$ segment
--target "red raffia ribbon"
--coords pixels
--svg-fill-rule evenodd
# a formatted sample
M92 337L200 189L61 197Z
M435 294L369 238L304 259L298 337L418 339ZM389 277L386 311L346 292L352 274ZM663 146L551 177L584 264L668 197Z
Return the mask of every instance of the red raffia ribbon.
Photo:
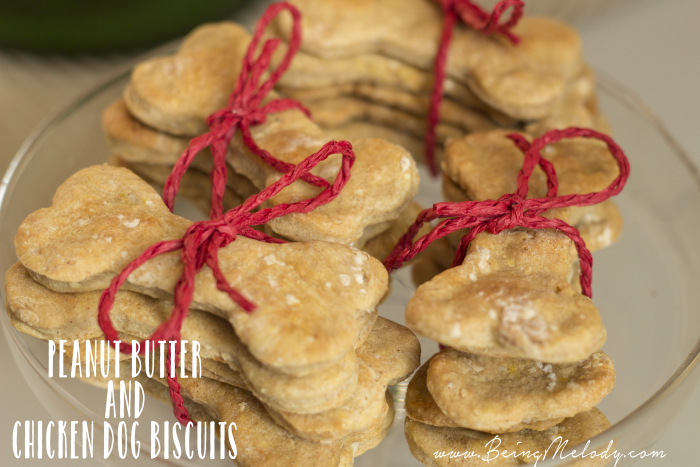
M545 218L540 214L551 209L575 206L588 206L600 203L621 192L629 176L630 165L623 151L609 136L589 129L571 128L564 130L552 130L530 143L519 134L507 135L525 155L523 165L518 175L516 193L504 195L497 200L450 202L437 203L419 214L415 222L400 240L384 263L388 271L396 269L425 249L434 241L460 229L471 229L460 241L451 268L460 265L464 260L469 243L480 233L486 231L495 235L518 226L533 229L555 229L564 233L574 242L580 259L581 271L580 282L584 296L592 297L592 257L577 229L561 220ZM576 137L593 138L603 141L618 164L619 174L608 187L599 192L558 196L558 182L553 164L541 156L541 150L546 146L566 138ZM546 198L535 198L527 199L529 178L538 164L547 176L548 191ZM447 217L426 235L413 242L414 237L424 223Z
M260 20L244 60L240 76L226 108L211 115L207 121L212 131L193 139L176 164L166 183L163 196L165 203L171 211L183 175L198 152L210 145L214 161L212 172L212 207L209 220L193 223L186 231L182 239L159 242L146 249L141 255L124 268L101 295L98 310L98 322L109 343L113 345L120 338L109 317L117 292L132 272L154 257L179 250L183 266L183 272L174 289L174 308L168 320L161 324L150 337L138 343L142 354L145 349L144 342L177 341L175 361L181 353L181 329L193 298L196 274L206 265L212 270L218 289L228 294L233 301L249 313L256 307L239 292L229 285L218 264L218 250L234 241L238 235L269 243L287 243L251 228L279 217L294 213L306 213L335 199L350 178L350 171L355 159L351 144L345 141L327 143L317 152L295 166L279 160L257 146L250 135L249 126L263 123L268 113L297 108L309 114L299 103L286 99L275 99L260 108L260 104L287 68L301 42L300 14L297 9L286 2L271 5ZM241 130L244 142L255 154L284 175L276 182L245 201L242 205L223 213L223 195L225 191L227 170L225 158L229 143L238 128ZM280 41L276 39L266 41L258 58L253 57L265 28L274 17L285 9L293 15L294 25L287 53L278 68L271 73L269 79L258 87L259 80L269 65L271 57ZM308 200L252 211L299 178L324 189L318 195ZM333 154L343 155L340 171L332 185L325 180L310 173L312 168ZM177 376L168 374L167 381L176 418L183 424L192 423L183 400ZM124 352L133 352L131 343L124 343L120 346ZM167 364L169 369L172 363L168 355Z
M259 21L243 61L240 74L233 92L230 96L227 107L216 112L208 117L207 121L210 131L193 139L178 160L164 187L163 198L168 208L172 211L175 198L181 179L196 155L205 148L211 147L214 165L210 175L212 180L212 198L210 218L216 218L222 215L226 176L226 154L231 140L237 129L241 130L243 141L246 146L266 163L281 173L287 173L293 169L294 165L276 159L267 151L259 147L253 140L249 129L250 125L259 125L265 122L267 114L296 108L309 115L309 111L296 101L289 99L274 99L263 106L259 105L288 68L301 43L301 15L297 8L286 2L271 4ZM260 79L269 66L273 54L281 42L279 39L268 39L263 45L259 56L255 60L254 56L265 29L275 16L285 10L289 11L293 18L293 26L286 54L279 65L264 83L259 84ZM309 173L303 175L302 179L310 184L324 188L329 186L328 181Z
M269 243L287 243L283 240L273 238L250 227L264 224L273 219L293 213L306 213L335 199L350 177L350 171L355 159L351 144L346 141L326 143L318 152L307 158L273 184L256 195L252 196L241 205L225 213L222 217L194 223L188 228L182 239L162 241L151 246L122 270L111 282L110 286L101 294L98 311L98 322L110 344L119 339L117 331L113 326L109 315L117 292L132 272L154 257L181 249L183 272L174 289L174 308L168 320L161 324L151 336L140 343L140 350L144 350L143 342L178 341L176 359L180 352L179 345L182 324L188 314L194 291L195 275L206 265L211 269L216 280L218 289L228 294L233 301L249 313L256 309L254 305L229 285L218 264L218 250L234 241L238 235ZM306 174L320 162L333 154L343 154L341 168L333 184L313 198L289 204L282 204L252 212L257 207ZM174 412L179 421L184 424L190 421L188 413L184 406L177 377L168 376L168 384L173 402ZM121 343L123 352L132 352L131 343ZM168 357L168 369L171 364Z
M510 31L516 25L523 14L524 2L520 0L503 0L495 5L490 15L480 7L469 0L433 0L440 3L444 14L443 27L438 50L434 62L434 82L430 100L430 107L428 117L428 126L425 139L426 160L432 174L436 175L438 171L435 160L436 126L439 120L439 110L443 95L446 63L455 24L459 18L469 27L485 35L498 34L504 35L514 44L518 44L520 39ZM509 8L513 9L510 17L505 23L499 23L502 16Z

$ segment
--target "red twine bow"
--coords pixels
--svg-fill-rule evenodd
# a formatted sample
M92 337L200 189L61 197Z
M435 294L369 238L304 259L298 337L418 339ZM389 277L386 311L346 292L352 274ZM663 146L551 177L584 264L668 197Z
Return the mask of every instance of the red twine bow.
M241 205L225 213L222 217L194 223L187 230L182 239L162 241L151 246L122 270L111 282L110 286L101 294L98 311L98 322L110 344L119 339L109 315L117 292L132 272L154 257L181 249L183 272L174 289L174 308L168 320L161 324L150 337L138 344L143 352L143 342L178 341L176 357L180 354L179 344L182 324L188 314L194 291L195 275L206 265L211 269L216 280L218 289L228 294L232 300L249 313L255 309L254 305L229 285L218 264L218 250L234 241L238 235L269 243L287 243L283 240L272 238L250 227L264 224L275 218L294 213L306 213L335 199L350 177L350 171L355 159L351 144L346 141L337 142L333 141L325 144L317 153L311 155L274 183L256 195L252 196ZM343 154L341 168L333 184L311 199L288 204L282 204L252 212L257 207L306 174L320 162L333 154ZM184 406L177 378L168 375L167 379L173 401L174 413L180 422L185 423L190 421L188 413ZM122 343L123 352L132 352L131 344Z
M180 250L184 270L174 289L174 308L169 318L148 338L137 344L143 353L145 342L176 341L175 352L176 361L181 352L181 329L193 298L196 274L206 265L212 270L218 289L228 294L233 301L246 311L252 312L256 307L239 292L229 285L218 264L218 250L234 241L238 235L269 243L286 243L251 228L279 217L294 213L306 213L335 199L350 178L350 171L355 159L351 144L346 141L326 143L320 150L295 166L276 159L254 143L249 131L249 126L264 123L267 113L296 108L306 111L300 104L288 99L276 99L261 107L260 103L287 68L301 41L300 14L295 7L284 2L271 5L260 20L243 62L242 70L227 107L211 115L207 121L212 131L192 140L176 164L166 183L163 198L171 212L182 177L198 152L210 145L214 161L212 172L212 207L209 220L193 223L186 231L182 239L159 242L148 248L117 275L100 297L97 321L111 346L120 338L109 317L117 292L132 272L151 259L163 254ZM226 183L226 152L230 141L237 128L241 129L244 143L257 155L275 169L285 174L276 182L247 200L241 205L224 213L222 201ZM259 80L269 65L270 59L280 41L276 39L266 41L258 58L254 61L253 56L265 27L281 10L288 10L293 16L294 26L287 53L278 68L271 73L270 78L258 87ZM299 179L324 189L318 195L310 199L249 212ZM310 173L311 169L334 153L343 155L340 171L332 185L325 180ZM176 418L183 424L191 423L176 375L167 374L167 381ZM125 342L122 346L123 352L132 352L132 344ZM171 366L170 356L166 365Z
M233 135L240 128L244 144L266 163L281 173L287 173L293 169L294 165L278 160L255 143L250 133L249 126L265 123L267 114L296 108L309 115L309 111L296 101L289 99L274 99L263 106L259 105L288 68L301 43L301 15L297 8L284 1L270 6L261 17L246 53L237 82L226 107L209 116L207 121L210 131L193 139L178 160L164 187L163 197L168 208L172 211L175 197L182 178L196 155L205 148L211 147L214 165L210 175L212 180L212 198L210 218L216 218L222 215L226 176L226 153ZM275 16L285 10L289 11L293 18L293 27L286 54L281 62L264 83L259 84L261 77L269 66L273 54L281 42L278 38L266 40L257 59L254 56L265 29ZM303 175L302 179L313 185L324 188L329 186L328 181L309 173Z
M443 29L434 63L434 83L431 95L427 129L425 141L426 160L432 174L436 175L438 171L435 161L436 126L439 120L439 110L443 95L443 90L447 57L455 23L459 18L469 27L486 35L501 34L508 38L513 44L518 44L520 39L510 31L516 25L523 14L524 2L520 0L503 0L496 4L490 15L470 0L433 0L441 4L444 14ZM510 17L505 23L499 23L502 16L509 8L513 9Z
M540 214L551 209L598 204L621 192L629 176L630 165L623 151L609 136L589 129L571 128L564 130L552 130L530 143L518 134L507 135L525 155L523 165L518 175L516 193L503 195L499 200L467 201L457 203L443 202L421 212L414 223L400 240L384 263L390 272L414 257L434 241L460 229L470 228L470 232L462 238L456 252L451 268L461 264L464 260L469 243L480 233L486 231L495 235L518 226L534 229L556 229L567 235L574 243L580 258L581 270L580 282L584 296L592 297L591 283L592 279L592 257L577 229L561 220L545 218ZM593 138L603 141L618 164L619 174L608 187L599 192L558 196L558 182L553 164L541 156L541 150L546 146L564 139L576 137ZM535 198L527 199L529 178L538 164L547 176L548 191L546 198ZM423 224L439 218L446 218L427 234L413 243L413 238Z

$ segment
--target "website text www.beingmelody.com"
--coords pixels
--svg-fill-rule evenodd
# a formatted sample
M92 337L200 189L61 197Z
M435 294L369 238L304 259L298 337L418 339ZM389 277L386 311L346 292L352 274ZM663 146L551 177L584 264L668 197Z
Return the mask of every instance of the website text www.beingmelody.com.
M590 459L614 459L614 464L610 463L605 465L616 466L621 459L630 458L638 459L651 458L663 458L667 455L662 451L644 451L623 453L614 448L614 440L610 440L606 447L596 450L589 449L590 445L590 439L581 450L572 450L566 452L568 441L559 436L553 439L550 445L543 452L527 450L520 446L522 442L516 442L517 448L513 450L505 449L500 449L503 440L497 435L485 443L486 453L479 453L475 451L437 451L433 454L434 458L450 458L481 459L485 465L495 462L501 462L507 459L519 459L536 467L539 462L549 459L559 458L563 460Z
M120 376L126 367L125 362L120 356L120 341L114 342L114 348L103 340L72 342L61 340L57 344L50 340L48 344L48 378L93 378L105 383L107 390L103 430L103 458L117 457L124 459L128 456L137 459L141 453L140 439L150 439L150 457L201 459L236 459L237 453L234 433L237 428L235 423L215 422L188 424L166 421L159 423L155 421L141 425L138 419L145 407L145 394L143 386L136 378L142 375L163 380L168 376L182 378L201 378L202 371L199 342L182 340L178 371L176 347L177 341L144 342L143 359L139 354L140 344L132 340L132 349L130 374ZM12 434L12 447L15 458L83 459L96 457L94 422L25 420L15 422ZM191 371L187 372L186 357ZM217 435L222 442L215 443ZM119 386L115 391L115 381ZM167 369L166 361L171 363Z

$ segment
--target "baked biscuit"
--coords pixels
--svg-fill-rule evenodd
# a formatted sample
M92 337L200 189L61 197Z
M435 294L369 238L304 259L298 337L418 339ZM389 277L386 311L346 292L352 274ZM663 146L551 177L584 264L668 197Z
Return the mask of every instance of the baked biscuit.
M521 40L517 47L500 37L485 37L479 32L460 25L454 31L446 66L447 75L466 84L482 101L517 119L538 119L547 115L569 79L578 74L582 68L580 39L572 28L551 19L526 17L512 30ZM302 50L326 59L354 56L367 53L378 53L426 70L432 69L443 25L443 13L438 5L424 0L357 1L337 0L332 1L298 0L292 3L299 8L304 16L304 39ZM290 18L278 17L275 22L278 34L288 39L291 26Z
M204 24L197 28L186 37L175 55L153 58L141 63L134 68L130 82L124 93L124 101L131 115L148 126L171 134L191 137L207 132L208 128L205 122L208 116L227 105L229 95L233 90L239 75L242 61L250 41L250 35L240 26L231 22Z
M615 372L611 359L601 351L594 352L590 357L580 362L561 364L548 364L513 358L496 358L468 354L452 349L444 349L431 360L427 374L427 387L440 411L459 426L494 434L518 431L527 428L540 431L558 424L564 419L589 410L599 403L614 387Z
M323 242L302 242L282 244L269 244L241 237L219 251L219 265L228 282L259 307L254 313L247 313L231 301L228 295L218 290L212 272L206 267L197 275L192 307L216 314L230 321L240 339L257 359L266 365L294 374L333 364L353 349L362 325L362 317L372 312L387 290L388 276L382 264L365 253L342 245ZM57 191L51 207L38 210L26 218L15 236L15 248L20 260L38 282L57 292L74 292L106 289L111 279L148 247L160 241L181 238L191 222L170 213L160 197L148 184L126 169L106 166L95 166L80 171L68 179ZM125 284L125 288L160 298L170 298L183 269L179 253L175 252L153 258L132 273Z
M502 130L476 133L452 140L446 145L443 163L444 176L443 183L443 193L448 201L458 202L466 200L480 201L499 198L504 194L516 192L517 178L524 159L523 154L507 136L511 132ZM619 173L617 165L604 144L590 139L576 138L547 146L541 154L554 165L559 183L559 195L580 194L600 191L606 188ZM622 230L622 219L619 211L612 201L608 200L598 205L557 209L544 213L545 217L558 217L578 229L590 251L608 246L618 238ZM546 177L538 166L533 172L529 182L528 198L546 197ZM449 237L454 247L462 235L453 235Z
M482 232L471 242L464 263L441 273L419 287L406 307L406 323L414 331L429 338L462 351L486 356L519 358L554 363L568 363L583 360L604 345L606 333L598 311L590 299L575 291L568 282L572 272L571 241L565 234L552 230L513 229L497 235Z
M415 421L407 417L404 425L406 438L411 453L424 465L428 467L458 466L463 467L480 467L484 465L511 466L533 463L537 460L536 452L542 457L547 450L547 459L551 459L555 450L563 441L567 441L567 446L571 447L590 439L610 427L610 423L598 409L594 408L589 411L568 419L555 426L543 431L523 430L513 433L499 435L500 444L495 441L489 444L496 436L464 428L432 426ZM578 467L601 467L608 464L609 459L597 457L578 460L574 465ZM496 458L493 452L489 455L489 449L495 449L500 453L507 451L508 457L500 455ZM608 446L594 446L599 453ZM461 456L450 456L451 453L461 453ZM513 458L513 453L519 454L519 458ZM487 464L483 459L491 459Z

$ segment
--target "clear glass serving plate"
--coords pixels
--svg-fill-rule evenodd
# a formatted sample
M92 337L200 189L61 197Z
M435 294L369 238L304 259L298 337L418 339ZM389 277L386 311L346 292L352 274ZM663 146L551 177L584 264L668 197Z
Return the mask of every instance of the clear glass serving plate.
M628 154L632 167L632 176L623 194L616 198L625 218L625 232L616 244L595 254L593 294L609 334L604 349L615 362L617 374L616 388L599 406L613 426L590 442L591 448L608 445L612 438L620 452L646 449L661 436L688 398L696 372L691 374L700 354L700 246L696 236L700 229L700 174L643 104L610 77L599 81L601 107L614 125L616 139ZM17 261L12 240L19 225L29 213L49 205L56 188L74 172L89 165L107 163L109 152L99 124L103 108L120 95L129 76L126 72L89 93L48 120L29 137L12 162L0 185L0 270L5 271ZM101 459L105 400L105 391L73 379L48 378L47 370L47 344L14 330L5 312L0 316L15 361L38 399L55 420L95 421L95 459ZM381 444L355 460L357 466L406 466L419 465L410 453L403 435L403 399L406 383L391 388L398 408L393 428ZM405 306L414 289L407 269L395 273L392 297L379 308L381 315L402 323ZM170 408L151 399L139 420L138 438L141 450L139 462L150 459L150 421L174 421ZM440 200L439 183L424 172L418 200L425 206ZM226 460L166 460L161 457L156 460L171 465L232 465ZM437 344L422 339L424 361L437 350ZM556 459L537 464L545 467L572 465L570 459ZM179 214L192 216L193 207L181 204ZM104 463L122 465L125 461L114 455ZM617 466L631 465L635 459L625 458ZM4 285L0 291L4 304ZM134 419L125 420L130 427Z

